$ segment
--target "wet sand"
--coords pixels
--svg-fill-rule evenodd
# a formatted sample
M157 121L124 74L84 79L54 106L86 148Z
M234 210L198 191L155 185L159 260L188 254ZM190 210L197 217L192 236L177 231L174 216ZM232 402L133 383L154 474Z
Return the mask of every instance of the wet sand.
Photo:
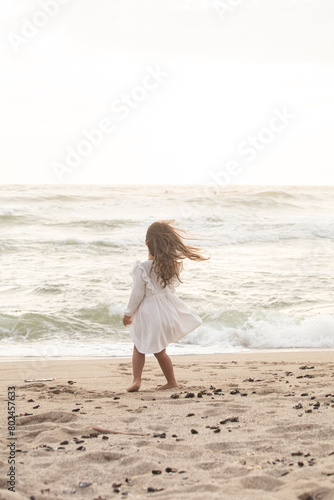
M0 362L1 404L1 454L0 499L90 499L134 498L183 499L203 498L208 499L334 499L334 350L321 351L279 351L271 352L172 357L179 388L163 391L155 390L156 385L165 383L155 357L147 357L141 391L127 394L126 389L132 382L130 358L13 360ZM16 421L14 435L10 436L7 428L8 408L8 386L15 386L15 407ZM15 453L15 493L8 491L8 483L10 442ZM56 380L25 383L25 379L52 378Z

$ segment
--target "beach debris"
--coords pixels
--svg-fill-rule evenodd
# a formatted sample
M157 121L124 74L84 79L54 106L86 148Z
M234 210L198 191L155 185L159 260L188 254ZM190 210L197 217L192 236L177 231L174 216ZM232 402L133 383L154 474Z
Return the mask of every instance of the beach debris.
M302 392L301 397L304 397L309 396L309 393L303 393Z
M80 408L76 408L71 410L73 411L71 412L79 412L80 410Z
M309 369L314 369L314 366L309 366L305 365L298 368L302 370Z
M63 440L65 441L60 442L60 445L68 445L69 443L69 441L67 440Z
M103 440L107 440L110 438L108 436L104 435L102 437Z
M30 399L26 402L36 402L32 399Z
M35 379L25 379L24 382L37 382L52 381L56 380L55 377L51 377L53 378Z
M160 470L152 470L152 474L157 475L161 474L163 472Z
M33 409L37 409L41 406L39 405L37 405L33 407Z
M185 396L185 398L194 398L195 396L195 394L190 392L191 393L187 393Z
M290 371L286 371L285 374L285 376L289 377L287 376L293 376L293 373Z
M286 471L282 473L281 476L282 477L290 473L288 472L290 471Z
M292 407L295 409L299 409L303 408L303 406L301 402L300 402Z
M85 442L85 441L76 437L73 438L73 439L76 444L80 444Z
M214 430L215 433L217 433L221 432L221 428L220 430L219 426L206 426L206 428L210 428L210 429Z
M313 412L312 409L309 409L305 410L305 413L312 413Z
M160 433L162 434L155 433L154 432L153 437L157 438L156 437L162 438L166 438L166 433Z
M222 389L220 388L218 389L211 385L210 387L210 391L211 390L215 393L213 394L218 394L222 393Z
M80 446L76 449L79 451L85 451L86 449L86 447L81 445L82 446Z
M314 409L318 409L320 406L320 402L318 401L313 405Z
M299 467L303 467L304 466L304 462L302 461L298 461L298 465Z
M239 393L240 391L237 389L232 389L230 392L231 395L234 395Z
M178 399L179 398L179 394L172 394L170 397L173 399Z
M191 433L194 434L198 434L198 431L194 429L191 429Z
M35 447L34 448L34 449L39 448L40 448L46 451L54 451L54 448L48 445L44 444L43 445L39 445Z
M93 484L92 482L87 482L83 481L79 483L79 487L82 488L84 488L89 486Z
M158 488L148 487L147 490L147 492L158 492L164 490L164 488Z
M120 397L115 396L113 399L116 400L120 400Z
M88 435L85 435L81 436L81 438L86 439L93 438L97 438L99 434L96 432L92 432Z
M175 438L178 436L175 434L173 434L172 437Z
M176 468L168 467L164 470L168 473L176 473L177 471L177 469Z
M248 393L240 393L240 396L244 396L244 397L248 395Z
M202 391L200 391L197 395L198 398L202 398L203 396Z
M110 430L97 427L92 427L93 430L95 430L100 433L105 434L115 434L132 435L143 436L150 435L150 433L142 433L126 432Z
M304 454L300 451L296 452L292 452L291 455L294 456L301 456Z
M70 385L72 385L76 383L75 381L69 380L68 383Z
M194 413L189 413L185 416L187 417L191 417L195 415Z
M229 417L225 419L221 421L220 420L220 424L224 424L223 425L230 422L239 422L239 417Z
M254 382L254 378L249 378L247 379L242 380L245 382Z

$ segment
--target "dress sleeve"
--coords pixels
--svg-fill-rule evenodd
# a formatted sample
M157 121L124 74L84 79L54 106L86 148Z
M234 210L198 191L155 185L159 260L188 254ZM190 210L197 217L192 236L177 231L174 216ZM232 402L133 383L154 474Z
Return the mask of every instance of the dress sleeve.
M143 299L145 295L146 286L143 277L143 270L140 265L140 261L137 261L131 273L132 278L133 276L132 290L127 306L124 312L124 314L128 316L132 316L135 312Z

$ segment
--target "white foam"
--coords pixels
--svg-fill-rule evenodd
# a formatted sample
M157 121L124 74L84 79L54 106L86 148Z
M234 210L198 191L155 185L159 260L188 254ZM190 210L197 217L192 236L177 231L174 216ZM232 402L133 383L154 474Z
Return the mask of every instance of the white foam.
M275 317L274 315L269 319L250 319L238 328L210 326L211 325L203 325L180 341L181 344L204 346L206 347L214 345L227 349L265 349L288 348L334 348L334 315L319 315L299 321L291 317L282 315Z

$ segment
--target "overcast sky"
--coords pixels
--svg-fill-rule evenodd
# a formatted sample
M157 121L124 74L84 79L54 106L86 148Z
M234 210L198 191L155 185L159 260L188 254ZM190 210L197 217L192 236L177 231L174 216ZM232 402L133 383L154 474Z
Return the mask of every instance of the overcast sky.
M334 0L76 0L2 0L0 4L1 28L1 156L0 183L107 183L200 184L213 182L229 184L334 184L333 152L334 118Z

